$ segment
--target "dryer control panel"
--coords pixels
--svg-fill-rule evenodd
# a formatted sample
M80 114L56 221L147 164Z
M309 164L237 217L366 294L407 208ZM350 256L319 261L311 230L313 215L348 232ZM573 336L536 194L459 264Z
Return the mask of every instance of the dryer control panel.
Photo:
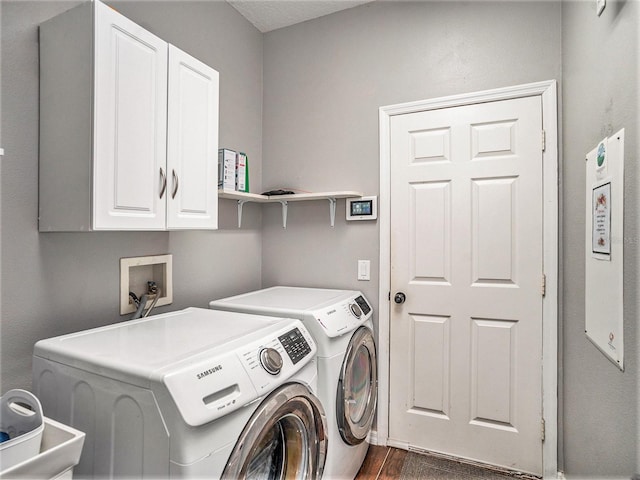
M362 293L356 292L352 297L327 307L313 311L312 313L317 322L321 325L327 336L333 338L347 333L353 331L368 320L372 315L372 309Z

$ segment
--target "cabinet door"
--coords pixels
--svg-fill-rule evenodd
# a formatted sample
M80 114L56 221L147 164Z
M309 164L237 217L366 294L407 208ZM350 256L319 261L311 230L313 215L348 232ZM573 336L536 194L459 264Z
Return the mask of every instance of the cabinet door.
M219 83L218 72L170 44L169 49L169 60L167 166L168 173L167 226L171 229L217 229L217 182L218 117Z
M165 228L166 208L166 193L163 188L163 179L166 172L167 43L155 36L100 2L95 2L95 64L94 83L95 99L94 122L93 205L93 228L97 230L160 230Z

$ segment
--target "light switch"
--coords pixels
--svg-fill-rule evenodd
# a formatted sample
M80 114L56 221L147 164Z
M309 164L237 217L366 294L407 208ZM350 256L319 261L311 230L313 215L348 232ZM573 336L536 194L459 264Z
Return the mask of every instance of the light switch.
M358 275L357 279L360 280L364 280L369 281L370 279L370 260L358 260Z

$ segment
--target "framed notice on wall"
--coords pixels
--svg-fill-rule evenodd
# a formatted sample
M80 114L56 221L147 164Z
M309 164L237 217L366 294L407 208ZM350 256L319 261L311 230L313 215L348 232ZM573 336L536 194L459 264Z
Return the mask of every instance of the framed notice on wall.
M624 129L614 135L601 141L586 157L585 266L585 332L589 340L614 364L623 371L624 368L623 315L623 276L624 254L623 229L624 203Z

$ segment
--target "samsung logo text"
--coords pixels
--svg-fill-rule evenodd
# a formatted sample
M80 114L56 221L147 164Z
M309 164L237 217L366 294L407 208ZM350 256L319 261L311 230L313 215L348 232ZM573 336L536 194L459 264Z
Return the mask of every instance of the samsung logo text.
M197 374L197 379L199 380L219 371L222 370L222 365L217 365L205 371L204 371Z

